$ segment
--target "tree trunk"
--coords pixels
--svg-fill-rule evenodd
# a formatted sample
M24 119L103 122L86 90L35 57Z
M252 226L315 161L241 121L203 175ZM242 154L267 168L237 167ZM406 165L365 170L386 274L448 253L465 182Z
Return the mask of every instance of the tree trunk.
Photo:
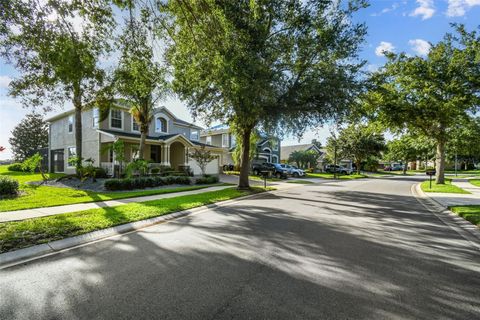
M403 171L403 175L406 175L408 163L406 159L404 164Z
M144 128L142 128L141 133L139 148L139 158L140 160L144 160L144 157L145 143L147 135L148 129L148 127L146 131Z
M240 172L238 189L242 190L250 188L249 183L250 160L249 158L250 152L250 141L251 133L252 129L248 128L243 130L242 135L242 144L241 165Z
M78 88L74 90L73 103L75 111L75 139L76 153L77 161L76 166L77 174L79 173L78 170L82 165L82 108L82 103L80 89Z
M357 169L356 167L357 171L356 169L358 175L360 175L360 170L361 172L360 167L361 161L360 160L356 162Z
M445 166L445 142L442 138L437 141L436 156L436 181L435 179L436 184L445 184L444 170Z

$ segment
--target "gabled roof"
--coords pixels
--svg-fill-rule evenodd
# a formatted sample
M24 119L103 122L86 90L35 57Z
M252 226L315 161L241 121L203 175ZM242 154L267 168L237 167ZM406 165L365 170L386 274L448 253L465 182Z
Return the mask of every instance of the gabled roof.
M305 151L312 150L318 152L319 154L323 154L326 153L315 145L310 143L311 144L302 144L286 146L282 146L281 149L281 160L288 160L290 154L296 151Z
M164 106L159 107L154 109L154 114L158 113L163 112L169 115L172 120L175 124L188 127L193 128L200 130L203 130L203 128L194 124L188 122L180 119L175 116L171 111Z

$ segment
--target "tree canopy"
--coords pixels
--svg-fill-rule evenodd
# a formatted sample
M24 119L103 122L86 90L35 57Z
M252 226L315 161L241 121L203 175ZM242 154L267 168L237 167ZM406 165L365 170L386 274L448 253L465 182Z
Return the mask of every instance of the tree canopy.
M403 53L397 54L391 53L387 54L388 62L373 78L377 85L368 95L367 100L376 116L389 128L401 130L407 129L412 132L433 138L436 143L436 167L437 171L436 182L440 184L444 183L445 147L456 124L467 118L478 109L480 102L480 38L476 31L468 32L460 25L455 25L456 34L446 34L443 40L432 46L427 57L412 57Z
M20 162L36 154L40 149L48 147L48 125L44 120L42 115L38 113L33 112L26 115L16 127L11 132L12 136L9 141L13 155L15 160Z
M165 56L172 67L174 89L188 105L194 116L200 116L210 121L216 120L236 125L244 147L239 187L248 187L250 134L255 127L262 127L268 132L281 131L301 135L308 127L320 125L330 118L343 112L345 107L352 103L361 84L357 74L364 62L357 60L357 53L366 31L365 25L352 22L351 17L359 9L366 5L363 1L351 1L346 4L331 0L314 0L306 2L299 0L258 0L253 1L207 0L194 2L168 1L161 3L157 18L158 28L169 40Z

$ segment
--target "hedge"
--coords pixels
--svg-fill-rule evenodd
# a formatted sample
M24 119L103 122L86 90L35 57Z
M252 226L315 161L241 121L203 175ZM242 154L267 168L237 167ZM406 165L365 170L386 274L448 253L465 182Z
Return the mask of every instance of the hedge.
M213 184L218 182L219 180L219 178L215 176L209 176L207 175L196 179L196 184Z
M12 164L7 167L8 171L13 171L24 172L25 170L23 168L22 163L14 163Z
M19 185L18 181L9 177L5 176L0 176L0 195L16 195L18 192Z
M142 189L166 185L179 184L189 185L191 182L190 178L186 176L168 176L164 177L154 176L148 177L129 178L123 179L114 179L106 180L104 186L106 190L113 191L125 190Z

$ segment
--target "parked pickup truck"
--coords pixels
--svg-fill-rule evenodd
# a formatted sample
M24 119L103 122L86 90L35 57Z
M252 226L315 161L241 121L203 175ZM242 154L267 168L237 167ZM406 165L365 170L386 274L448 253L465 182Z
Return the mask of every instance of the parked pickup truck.
M288 176L288 170L284 168L282 168L280 164L274 163L265 162L260 164L255 164L255 162L252 166L252 170L254 175L259 175L263 172L268 170L271 174L271 175L277 178L281 178L286 179Z

